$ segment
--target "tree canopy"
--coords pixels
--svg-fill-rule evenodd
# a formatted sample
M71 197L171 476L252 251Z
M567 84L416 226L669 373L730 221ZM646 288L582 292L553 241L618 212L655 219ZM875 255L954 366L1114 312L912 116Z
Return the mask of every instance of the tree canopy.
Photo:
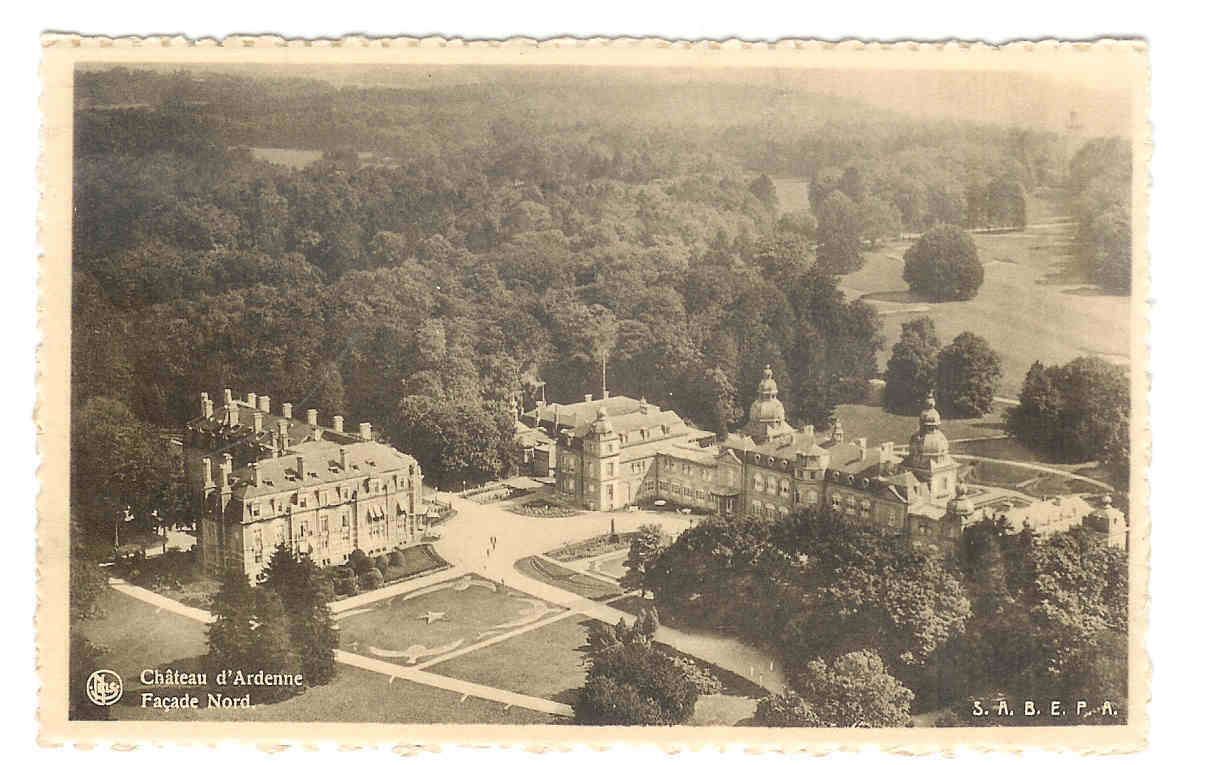
M984 268L978 257L975 244L970 234L957 226L940 225L925 233L905 253L904 278L913 293L933 301L967 300L975 296L984 280Z

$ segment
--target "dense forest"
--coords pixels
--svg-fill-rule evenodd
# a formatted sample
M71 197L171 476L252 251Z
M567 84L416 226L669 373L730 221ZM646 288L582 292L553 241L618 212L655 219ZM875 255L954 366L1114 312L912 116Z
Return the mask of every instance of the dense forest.
M1054 135L955 122L928 123L814 93L743 85L554 72L412 87L339 87L314 79L118 69L77 73L74 202L73 399L79 410L97 396L120 402L135 425L174 429L195 414L198 392L230 387L375 424L402 448L417 450L427 476L443 486L507 471L513 407L541 397L562 402L599 389L603 361L609 389L660 403L718 432L739 423L765 364L772 365L792 422L825 425L837 405L862 396L883 343L874 309L841 293L837 276L858 266L866 249L888 236L921 232L941 223L978 227L1017 227L1025 223L1024 193L1065 182L1060 142ZM806 210L781 210L771 177L809 178ZM296 166L264 160L266 147L314 152Z

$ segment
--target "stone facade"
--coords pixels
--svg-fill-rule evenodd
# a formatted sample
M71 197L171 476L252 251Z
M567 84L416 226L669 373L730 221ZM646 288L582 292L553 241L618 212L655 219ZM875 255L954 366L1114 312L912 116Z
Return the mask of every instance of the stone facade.
M188 478L199 512L199 543L203 568L213 576L235 567L254 581L280 541L299 554L310 555L318 565L340 564L357 548L374 556L414 542L424 530L427 515L422 503L422 475L415 459L373 439L370 424L361 422L359 434L345 433L342 416L333 417L329 428L319 427L316 410L309 410L303 422L292 419L292 405L284 403L281 416L270 415L269 398L251 395L244 401L234 400L226 389L223 407L217 411L205 393L201 398L201 415L186 426L184 441Z

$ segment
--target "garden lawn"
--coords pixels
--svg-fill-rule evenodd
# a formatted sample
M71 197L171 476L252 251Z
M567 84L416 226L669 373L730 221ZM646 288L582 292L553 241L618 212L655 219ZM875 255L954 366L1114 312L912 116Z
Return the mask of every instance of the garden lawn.
M433 657L554 614L559 608L510 588L471 575L424 588L421 594L408 593L353 610L339 621L341 632L340 648L375 658L406 665L422 659ZM430 624L422 617L429 612L444 615Z
M441 675L569 704L573 703L574 695L585 682L586 670L584 663L587 626L592 621L573 616L432 666L427 670Z
M94 644L105 651L99 665L113 670L123 677L125 687L133 688L139 685L139 673L146 668L178 668L184 671L195 671L199 657L207 653L206 625L183 616L168 612L107 587L97 599L103 613L81 623L78 629Z
M115 718L188 721L221 721L356 722L410 724L490 724L513 725L544 724L554 721L552 715L516 707L505 710L503 704L470 696L461 701L461 694L396 678L390 684L388 676L339 664L335 678L327 685L309 689L297 696L275 704L259 705L251 709L211 709L162 711L118 704L114 708ZM205 694L200 704L207 704Z
M529 556L514 563L516 570L532 578L575 594L595 600L602 600L622 594L622 590L615 585L553 563L537 556Z

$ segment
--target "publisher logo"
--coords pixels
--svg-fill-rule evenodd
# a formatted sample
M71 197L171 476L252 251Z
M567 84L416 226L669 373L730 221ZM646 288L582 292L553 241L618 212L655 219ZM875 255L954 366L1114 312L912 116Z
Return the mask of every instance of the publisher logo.
M86 687L86 694L91 702L99 706L108 706L114 704L121 698L123 691L123 685L121 677L112 670L103 669L95 671L89 676Z

